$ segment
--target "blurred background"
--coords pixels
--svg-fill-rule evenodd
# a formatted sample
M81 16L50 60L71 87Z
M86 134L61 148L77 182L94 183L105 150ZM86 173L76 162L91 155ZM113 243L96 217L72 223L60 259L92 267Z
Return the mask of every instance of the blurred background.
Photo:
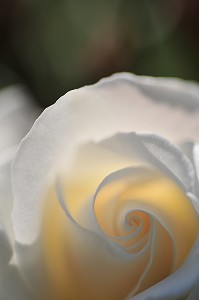
M27 87L40 106L45 107L53 103L62 95L71 89L95 82L102 77L107 76L115 72L127 71L139 74L159 76L170 76L199 81L199 0L194 0L0 0L0 88L15 83L21 83Z

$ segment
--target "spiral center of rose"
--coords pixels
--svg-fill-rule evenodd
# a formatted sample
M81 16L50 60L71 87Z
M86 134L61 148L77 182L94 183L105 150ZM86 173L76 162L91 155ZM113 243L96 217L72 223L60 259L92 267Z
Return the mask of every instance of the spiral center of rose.
M80 192L84 185L76 182L67 189L61 180L61 196L56 190L54 185L50 191L47 202L48 206L45 214L44 229L44 250L49 280L56 299L122 299L128 296L137 294L167 277L183 263L190 251L196 239L198 231L198 222L197 215L192 205L182 189L169 178L161 175L141 176L136 180L131 174L131 169L118 171L113 174L107 176L98 187L94 196L90 195L83 199ZM107 255L111 257L113 268L106 268L106 254L104 261L94 256L92 249L93 245L85 251L86 239L82 237L89 235L94 235L94 240L100 238L101 242L112 247L125 258L123 264L116 255L114 259L107 249ZM94 288L89 282L94 275ZM118 291L119 282L122 286ZM99 244L99 253L101 250L101 244ZM114 284L115 289L111 288Z

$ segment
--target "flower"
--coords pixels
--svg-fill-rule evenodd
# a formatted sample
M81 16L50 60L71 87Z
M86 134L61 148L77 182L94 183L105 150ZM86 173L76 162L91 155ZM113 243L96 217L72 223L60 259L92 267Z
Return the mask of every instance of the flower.
M14 255L12 260L22 277L23 285L27 287L27 295L25 299L91 299L134 299L138 300L153 299L177 299L183 297L194 297L199 276L198 259L199 252L198 231L199 227L198 178L198 163L199 89L196 84L184 82L180 80L143 77L125 73L121 73L102 80L97 84L69 92L41 114L22 143L13 164L12 175L14 202L12 214L15 242L13 246ZM15 300L23 299L15 293Z
M20 300L27 299L27 294L26 287L23 283L17 267L10 262L13 254L14 240L14 235L10 215L13 203L13 198L11 184L11 161L17 150L19 143L31 127L35 119L39 114L39 109L34 104L27 90L23 86L13 85L4 88L0 90L0 300L15 299L15 293Z

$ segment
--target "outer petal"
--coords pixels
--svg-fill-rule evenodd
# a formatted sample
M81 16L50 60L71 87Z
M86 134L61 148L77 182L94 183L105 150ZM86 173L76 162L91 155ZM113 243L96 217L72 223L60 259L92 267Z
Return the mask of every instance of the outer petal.
M21 86L11 86L0 90L0 165L2 164L3 156L6 157L6 153L8 153L8 147L9 148L19 143L25 135L32 125L36 117L38 116L39 112L36 108L31 97L26 89ZM11 150L9 152L11 155Z
M21 86L13 86L4 88L0 92L0 224L4 226L7 230L10 237L12 234L12 226L10 220L10 213L12 205L13 195L12 197L11 187L10 168L11 161L18 147L18 145L21 140L30 128L39 112L32 100L26 89Z
M39 111L33 103L31 98L27 91L21 86L13 86L2 89L0 92L0 300L32 300L25 284L13 259L12 244L14 240L13 235L13 230L10 218L10 214L13 201L11 182L11 161L16 152L19 143L30 128L39 112Z
M13 219L16 237L19 242L28 244L34 241L38 235L39 225L38 217L42 209L41 199L47 179L47 174L51 175L58 163L62 164L64 158L69 161L75 145L90 140L99 140L121 131L126 132L138 130L151 131L161 134L173 140L191 138L199 138L198 132L199 122L199 87L193 84L174 79L160 79L141 77L129 74L116 74L92 86L69 92L54 105L48 108L36 122L28 136L24 139L13 166L13 183L15 198L15 203L13 211Z
M184 144L183 143L182 148L183 150L189 158L192 163L195 170L195 175L196 173L195 180L195 194L194 196L191 192L189 195L192 200L193 203L195 208L199 215L199 144L197 143L192 142L188 142Z
M199 282L198 282L195 287L194 287L192 291L188 297L187 300L198 300L199 298Z
M199 179L199 144L195 143L192 148L192 156L193 162L196 170L198 181Z
M5 231L1 226L0 228L0 299L3 300L33 300L30 296L26 286L24 284L20 274L16 267L11 263L12 251L8 238Z

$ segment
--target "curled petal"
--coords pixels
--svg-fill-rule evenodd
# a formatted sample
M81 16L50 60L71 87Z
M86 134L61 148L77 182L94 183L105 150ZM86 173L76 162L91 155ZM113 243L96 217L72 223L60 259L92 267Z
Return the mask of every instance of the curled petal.
M47 270L49 275L49 279L53 286L53 290L57 297L61 299L65 297L77 299L79 298L84 299L122 299L131 292L133 285L136 291L142 281L143 273L147 272L151 264L150 259L153 240L152 237L148 244L139 255L135 254L130 254L102 234L90 231L76 223L69 214L66 207L64 211L56 200L56 192L53 198L52 195L46 213L46 219L44 227L44 251ZM49 222L53 223L53 228L49 226ZM49 232L51 235L51 239L49 239ZM76 287L78 284L78 290Z
M193 167L189 160L178 147L171 143L166 139L156 135L148 133L135 133L120 133L116 135L101 142L102 145L111 149L121 154L131 158L135 163L139 163L141 164L146 163L166 173L170 176L172 176L175 181L182 185L187 192L192 191L194 187L195 176Z

